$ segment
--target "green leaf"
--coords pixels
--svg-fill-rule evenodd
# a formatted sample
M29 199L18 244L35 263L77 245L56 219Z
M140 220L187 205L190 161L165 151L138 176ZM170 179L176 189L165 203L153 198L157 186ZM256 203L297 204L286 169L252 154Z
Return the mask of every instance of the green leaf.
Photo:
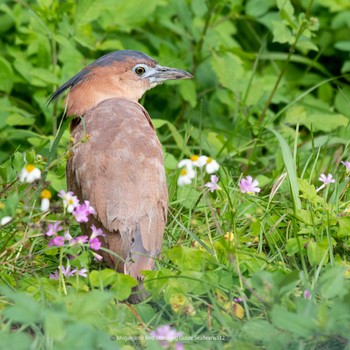
M192 0L191 3L191 7L193 12L196 16L197 17L201 17L205 15L208 10L207 6L205 1L201 0Z
M167 257L179 267L181 271L189 270L198 271L202 271L205 265L205 261L203 260L204 252L198 249L186 247L176 247L164 252Z
M293 333L300 337L308 337L312 335L315 331L315 327L309 318L310 317L305 317L305 315L301 313L294 313L290 312L285 308L279 305L275 305L270 315L273 324L280 329L284 329L285 331Z
M2 57L0 57L0 91L3 91L9 94L11 92L14 82L14 74L11 66L9 62Z
M58 310L50 310L45 312L44 321L44 326L48 336L55 340L59 341L63 340L66 334L65 316L68 317L63 313L62 313Z
M321 275L319 282L320 284L320 292L322 297L329 299L337 297L341 298L347 294L349 290L349 281L345 281L345 275L346 269L342 267L335 267L329 269Z
M116 277L111 285L111 290L115 292L116 292L116 298L121 301L127 299L130 295L133 287L137 286L138 282L133 277L119 273L118 272Z
M77 26L82 26L86 24L88 24L97 19L100 15L105 6L104 2L99 0L86 0L82 1L78 1L77 4L75 16Z
M214 53L211 58L211 62L214 70L218 77L221 84L225 87L236 93L238 89L238 91L243 91L244 85L245 85L243 80L245 73L242 60L238 56L231 53L227 53L220 56Z
M298 253L299 251L299 246L297 238L289 238L286 243L286 246L285 246L288 256L292 256Z
M289 28L282 22L278 21L272 21L273 31L273 41L275 42L292 44L294 41L294 37L291 32Z
M343 51L350 52L350 41L339 41L334 44L334 45L336 49Z
M14 304L3 311L3 315L9 319L14 322L27 323L34 323L42 321L42 315L43 309L42 305L29 295L22 293L15 292L3 286L0 289L2 293L12 300Z
M346 216L344 217L340 217L338 220L339 228L337 233L337 237L340 238L349 237L350 235L350 217L346 217Z
M328 261L329 257L328 252L329 250L327 241L323 242L319 242L309 241L307 248L307 253L309 262L311 266L318 265L322 263L324 266Z
M189 102L192 108L194 108L197 104L196 86L194 81L189 80L181 82L179 89L181 95L185 101Z
M12 350L25 350L32 349L32 341L31 337L27 334L24 333L14 332L11 329L11 333L7 333L4 331L1 332L0 343L0 347L1 349Z
M299 197L299 190L296 173L295 165L291 151L287 143L280 133L275 130L271 128L266 128L274 133L278 140L280 144L281 149L284 163L288 176L289 181L293 199L294 203L296 209L301 209L301 203Z
M26 126L31 125L35 123L35 118L31 117L27 117L16 113L12 113L6 120L7 124L11 126Z
M125 300L130 296L132 288L137 285L137 281L130 276L118 273L116 271L109 269L106 269L98 271L92 271L89 276L90 283L92 287L102 288L106 288L110 286L110 289L115 292L118 300Z

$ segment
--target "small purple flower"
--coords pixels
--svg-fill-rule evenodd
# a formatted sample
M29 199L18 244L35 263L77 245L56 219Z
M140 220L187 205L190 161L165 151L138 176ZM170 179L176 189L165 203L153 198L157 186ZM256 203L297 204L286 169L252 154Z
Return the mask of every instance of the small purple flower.
M303 294L305 299L310 299L311 295L310 291L306 289L305 291L304 289L304 294Z
M321 174L319 178L319 181L323 182L325 186L326 185L327 185L331 183L335 183L335 179L333 179L333 175L332 174L328 174L327 177L325 174Z
M341 161L341 162L346 168L346 170L349 174L350 172L350 161Z
M58 226L60 225L60 222L58 221L53 224L49 224L48 227L48 231L44 234L48 236L52 236L56 234L57 234L58 231L62 230L62 226Z
M73 274L84 277L87 277L87 274L88 270L84 268L80 269L81 270L77 269L74 269L72 272Z
M64 236L65 240L66 240L70 243L74 242L74 238L71 236L69 231L67 230L64 234Z
M90 237L90 239L93 239L99 236L101 236L105 237L105 235L102 230L101 228L96 228L93 224L91 227L92 233Z
M234 299L233 297L233 301L237 303L239 303L243 301L243 299L239 297L235 297Z
M91 206L89 201L85 200L84 203L78 206L74 209L73 214L75 217L76 221L80 223L83 222L88 222L88 216L91 214L96 214L95 209Z
M65 240L63 236L57 236L50 240L50 242L48 244L49 247L54 246L55 246L59 247L64 245L64 240Z
M241 179L241 181L239 183L240 190L242 193L246 193L251 194L258 193L262 190L257 186L259 185L258 180L252 180L254 179L250 176L246 176L248 177Z
M219 177L215 175L211 175L210 179L211 181L206 183L204 186L208 188L211 193L212 191L212 194L215 190L219 190L221 188L218 185Z
M63 266L60 267L62 274L66 277L70 277L74 275L74 270L71 270L71 267L68 265L66 268Z
M49 277L51 279L53 279L58 280L59 278L59 272L57 269L55 272L50 274Z
M317 192L324 188L328 185L332 183L335 183L335 179L334 179L332 174L328 174L327 177L325 174L321 174L319 178L319 181L323 182L323 183L320 187L316 189L316 193Z
M169 325L159 326L155 331L150 332L150 335L159 341L160 345L163 347L169 347L170 343L174 342L177 338L182 336L183 334L182 332L178 332L176 329L172 329ZM182 350L181 349L183 348L182 343L177 343L180 347L176 349ZM176 348L176 343L175 346Z
M92 239L90 239L90 248L94 250L99 250L101 246L101 243L97 237L96 237Z
M83 244L88 242L88 236L86 235L80 235L82 236L78 236L74 239L74 243L79 244Z
M95 252L92 252L93 255L95 260L97 261L101 261L103 258L103 257Z

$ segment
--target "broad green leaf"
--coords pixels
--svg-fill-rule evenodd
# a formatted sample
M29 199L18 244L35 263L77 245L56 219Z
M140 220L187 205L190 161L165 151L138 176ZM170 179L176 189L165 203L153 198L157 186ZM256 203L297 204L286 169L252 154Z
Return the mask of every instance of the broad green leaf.
M98 18L105 7L105 5L103 1L95 0L84 0L82 1L78 1L77 3L75 16L77 26L82 26L90 23Z
M284 330L295 334L300 337L308 337L312 335L316 331L315 326L310 318L306 317L301 313L294 313L287 310L286 308L279 305L275 305L270 315L273 324L280 329L284 329Z
M246 13L251 16L254 17L259 17L263 15L268 12L269 8L276 4L274 0L267 0L263 1L259 0L248 0L245 6L246 8Z
M285 246L288 256L292 256L298 253L299 251L299 246L297 238L289 238L286 243L286 246Z
M179 86L179 88L181 95L185 101L189 102L192 108L194 108L197 104L196 86L194 82L195 81L188 80L187 81L183 81Z
M1 349L12 350L27 350L32 348L32 339L30 335L23 332L22 333L11 330L9 334L4 331L1 332L0 343L0 347Z
M307 251L308 259L311 266L318 265L322 263L323 265L327 264L329 257L329 250L327 242L318 242L310 241L308 242Z
M272 22L273 30L273 41L275 42L292 44L294 41L294 37L291 32L289 28L282 22L278 21L274 21Z
M243 80L245 73L242 60L238 56L231 53L227 53L222 55L212 54L211 61L213 68L217 75L221 84L225 87L229 89L234 92L242 91L244 87L244 82Z
M2 57L0 57L0 91L3 91L7 93L10 93L12 89L14 82L14 74L11 66L9 62Z
M121 301L127 299L130 295L133 287L137 286L138 282L133 277L119 273L117 273L116 277L111 285L111 290L116 293L116 298Z
M16 113L12 113L6 120L7 124L11 126L26 126L31 125L35 123L35 118L29 117L24 116Z
M204 259L205 253L201 250L193 248L182 246L184 247L176 247L166 251L164 254L183 271L188 270L198 271L202 271L204 267L205 263Z
M334 44L334 47L339 50L343 51L350 52L350 40L346 41L339 41Z
M345 280L345 268L341 267L334 267L329 269L322 274L319 281L320 285L320 292L322 297L329 299L337 297L341 298L346 295L349 291L349 280Z
M350 217L346 217L346 216L344 217L340 217L338 220L339 228L337 233L337 237L340 238L349 237L350 235Z

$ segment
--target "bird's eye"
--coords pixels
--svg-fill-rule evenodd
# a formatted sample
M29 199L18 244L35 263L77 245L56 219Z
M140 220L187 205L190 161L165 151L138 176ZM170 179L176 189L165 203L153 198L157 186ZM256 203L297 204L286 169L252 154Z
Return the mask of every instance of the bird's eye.
M135 72L137 75L141 75L145 73L145 68L141 66L139 66L135 68Z

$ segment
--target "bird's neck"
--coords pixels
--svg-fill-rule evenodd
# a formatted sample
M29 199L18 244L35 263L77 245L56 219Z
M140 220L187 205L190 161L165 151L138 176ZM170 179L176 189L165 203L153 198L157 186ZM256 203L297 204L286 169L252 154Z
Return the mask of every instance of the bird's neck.
M82 116L101 102L107 99L114 98L123 98L137 103L146 90L145 87L136 88L123 81L119 81L113 78L107 79L104 77L102 85L99 79L92 78L73 87L69 92L66 98L67 116L77 115L78 116Z

